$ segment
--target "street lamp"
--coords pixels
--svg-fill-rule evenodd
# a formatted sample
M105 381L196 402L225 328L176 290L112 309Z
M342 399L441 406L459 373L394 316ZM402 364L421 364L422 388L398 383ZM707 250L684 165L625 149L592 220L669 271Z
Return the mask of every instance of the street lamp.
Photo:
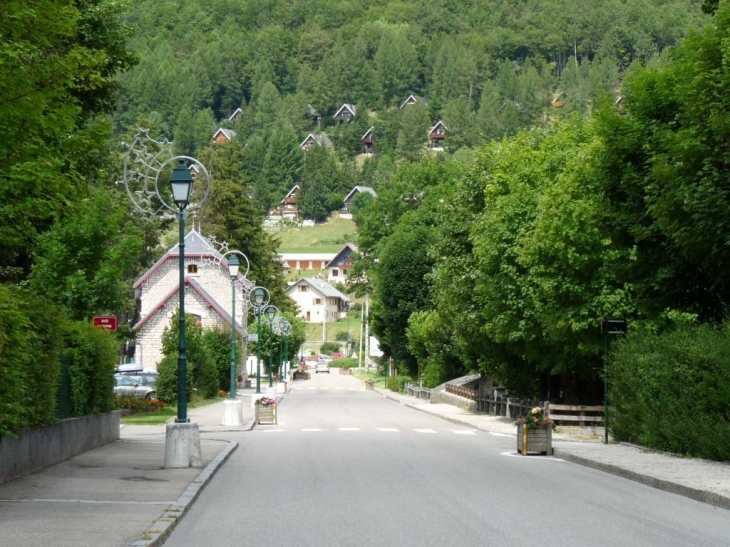
M189 203L193 182L191 174L181 159L172 171L171 184L173 195L173 199L179 210L179 343L178 348L179 352L178 363L178 409L176 423L188 423L187 410L186 371L186 360L185 313L184 305L185 287L185 261L184 257L185 239L185 210Z
M257 368L256 395L261 393L260 387L261 381L260 369L261 355L260 349L261 345L260 337L261 325L261 316L264 306L268 304L267 292L265 288L258 286L252 290L251 295L252 302L254 306L254 312L257 317L257 340L256 344L257 348Z
M289 367L290 368L289 362L288 347L288 337L290 333L292 328L290 323L286 318L282 317L279 322L280 326L280 331L283 336L284 351L282 354L282 364L284 367L284 375L286 372L286 368Z
M232 296L232 306L231 313L232 325L231 346L229 399L224 402L224 410L223 419L220 425L229 426L243 426L242 402L236 398L236 331L235 308L236 295L235 290L235 284L239 274L240 268L240 260L236 254L231 254L227 259L229 274L231 280Z
M278 313L278 308L272 305L267 307L265 312L269 323L270 328L273 333L273 326L275 318ZM269 388L273 387L272 360L270 354L269 359L268 374L269 384Z
M236 400L236 353L235 349L236 345L236 331L235 308L235 285L239 272L240 262L236 254L232 254L228 259L229 274L231 279L232 297L232 325L231 348L230 375L230 387L229 391L231 400Z

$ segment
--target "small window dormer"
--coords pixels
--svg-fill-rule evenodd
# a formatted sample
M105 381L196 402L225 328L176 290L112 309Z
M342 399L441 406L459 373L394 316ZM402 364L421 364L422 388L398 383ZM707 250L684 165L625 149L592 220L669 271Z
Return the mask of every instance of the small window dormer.
M196 264L188 264L187 267L187 274L190 275L198 275L198 265Z

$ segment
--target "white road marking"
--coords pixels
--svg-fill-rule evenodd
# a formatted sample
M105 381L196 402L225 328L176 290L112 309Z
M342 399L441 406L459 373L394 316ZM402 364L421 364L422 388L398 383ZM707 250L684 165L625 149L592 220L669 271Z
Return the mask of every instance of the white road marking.
M314 390L317 388L311 387L307 388L310 390Z
M398 432L400 431L396 428L377 428L378 431L385 432Z
M304 432L320 432L323 430L320 428L302 428L301 431Z
M339 428L340 431L360 431L360 428Z
M415 432L420 433L436 433L436 431L432 429L414 429Z
M494 436L507 437L515 437L515 435L511 434L507 434L494 432L490 432L490 434Z
M473 430L452 430L454 433L464 435L475 435L475 431Z
M357 389L355 388L347 388L348 391L354 391Z
M263 429L262 432L270 433L279 432L283 432L283 429Z
M328 390L331 388L327 387L322 387L320 389L324 390Z

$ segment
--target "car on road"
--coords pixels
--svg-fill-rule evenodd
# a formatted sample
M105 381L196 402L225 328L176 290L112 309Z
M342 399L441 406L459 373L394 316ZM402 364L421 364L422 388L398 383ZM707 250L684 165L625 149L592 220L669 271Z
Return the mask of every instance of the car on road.
M329 362L322 360L318 360L315 369L316 373L325 372L329 374L330 372Z
M115 374L114 376L115 384L113 389L116 396L129 397L151 400L156 399L156 389L153 387L148 385L144 385L138 380L123 374Z

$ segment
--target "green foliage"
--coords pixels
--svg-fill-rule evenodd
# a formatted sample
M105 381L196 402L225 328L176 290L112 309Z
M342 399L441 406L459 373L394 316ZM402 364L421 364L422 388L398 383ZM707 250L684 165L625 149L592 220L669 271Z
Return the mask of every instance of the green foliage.
M170 354L164 356L162 360L158 363L157 368L159 375L156 382L157 398L167 404L173 406L178 404L178 358L177 354ZM186 385L186 391L189 400L193 392L193 383L192 364L187 360Z
M326 342L321 345L319 349L321 354L328 355L336 351L339 351L341 346L335 342Z
M413 379L409 376L399 375L388 377L386 383L386 388L396 392L405 392L405 383L413 382Z
M114 401L113 389L114 385L113 373L116 365L117 345L113 334L93 326L89 321L69 324L66 336L66 346L62 354L71 359L70 374L72 415L79 416L108 412L113 409Z
M203 343L209 356L215 365L217 373L216 388L230 393L231 381L230 383L231 355L231 334L230 329L208 329L203 334ZM236 352L236 361L238 368L240 368L239 359L240 361L241 341L237 335Z
M36 298L20 289L0 284L0 436L11 436L16 434L20 428L46 424L55 422L56 388L60 369L58 360L62 343L62 327L59 312L42 299Z
M726 462L730 457L730 419L727 402L730 397L730 322L726 321L720 328L704 325L685 325L660 334L655 334L647 331L629 332L625 339L616 341L611 355L608 376L610 401L613 409L609 424L616 438L663 451Z

